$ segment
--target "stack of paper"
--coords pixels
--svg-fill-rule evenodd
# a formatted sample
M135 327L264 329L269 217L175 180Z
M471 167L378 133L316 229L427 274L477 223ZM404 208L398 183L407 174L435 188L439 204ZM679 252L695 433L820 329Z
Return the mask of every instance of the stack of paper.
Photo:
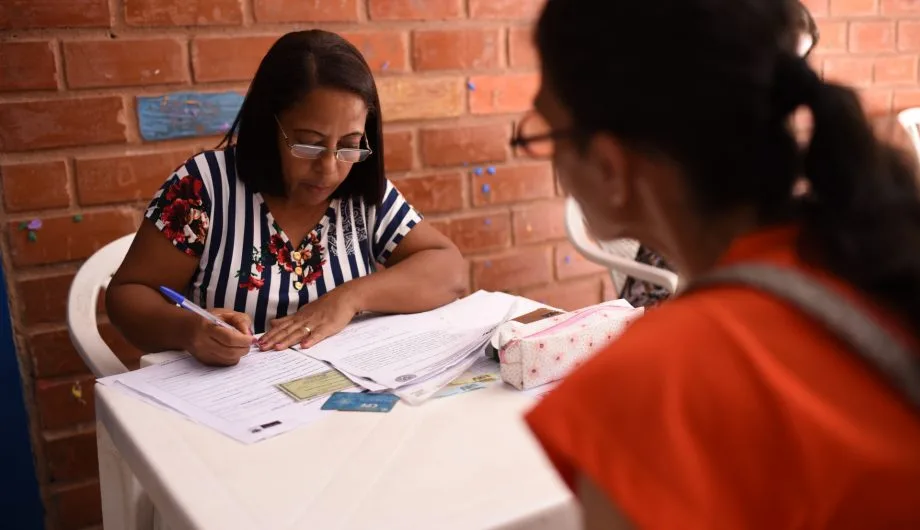
M418 314L367 318L352 324L342 332L303 352L313 358L330 364L360 386L371 391L391 391L410 404L418 404L432 396L462 374L484 354L484 349L498 326L512 317L518 301L516 297L502 293L479 292L435 311Z
M149 403L175 412L245 443L250 443L269 438L310 423L331 412L321 410L322 404L332 391L392 391L410 404L417 404L437 393L483 357L483 351L495 328L513 315L519 298L501 293L481 292L434 311L413 315L363 317L338 334L310 349L261 352L255 348L234 367L206 367L187 354L166 363L98 380L100 384L117 388ZM343 386L342 379L330 364L360 386ZM527 312L534 303L524 300L517 312ZM493 365L488 369L497 373L497 366Z

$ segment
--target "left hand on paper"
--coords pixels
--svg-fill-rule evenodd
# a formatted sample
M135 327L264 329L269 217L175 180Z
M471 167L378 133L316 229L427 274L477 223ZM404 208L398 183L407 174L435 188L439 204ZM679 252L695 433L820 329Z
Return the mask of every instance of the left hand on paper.
M303 348L308 348L337 333L350 323L358 311L343 285L314 301L302 307L293 315L270 321L269 331L263 335L259 342L260 350L265 351L273 349L282 350L299 344Z

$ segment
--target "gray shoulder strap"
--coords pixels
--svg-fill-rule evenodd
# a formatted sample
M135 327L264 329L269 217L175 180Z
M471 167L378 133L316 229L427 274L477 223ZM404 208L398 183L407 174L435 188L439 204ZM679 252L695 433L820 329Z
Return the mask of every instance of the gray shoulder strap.
M909 350L907 346L894 338L869 315L855 307L845 298L811 279L806 275L791 269L761 264L746 264L720 269L693 282L684 292L688 292L707 287L729 284L738 284L752 287L767 292L789 303L823 325L842 340L849 344L860 357L884 376L890 385L900 392L914 408L920 411L920 359Z

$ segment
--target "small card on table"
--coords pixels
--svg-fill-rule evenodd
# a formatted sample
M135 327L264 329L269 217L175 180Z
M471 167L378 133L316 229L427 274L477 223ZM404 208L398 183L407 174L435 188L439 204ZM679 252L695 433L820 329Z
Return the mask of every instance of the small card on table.
M398 396L390 394L360 392L335 392L322 406L322 410L352 411L375 412L389 412L399 400Z
M328 371L276 385L284 392L297 401L307 400L349 388L355 386L349 379L339 372L335 370Z

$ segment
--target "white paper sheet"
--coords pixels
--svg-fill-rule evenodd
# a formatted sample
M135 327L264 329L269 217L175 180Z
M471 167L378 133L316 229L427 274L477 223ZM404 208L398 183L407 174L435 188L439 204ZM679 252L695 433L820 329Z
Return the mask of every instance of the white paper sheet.
M328 362L362 386L374 390L384 387L388 389L397 389L411 383L416 384L455 366L484 345L491 337L497 326L511 317L518 301L516 297L502 293L478 292L466 298L433 311L421 314L379 317L354 323L342 332L303 352L316 359ZM376 384L365 385L360 378L365 378Z
M480 358L485 354L481 348L474 352L462 361L438 374L429 377L422 381L401 387L392 392L398 396L404 401L411 405L419 405L436 394L442 389L463 374Z
M244 443L250 443L275 436L319 419L327 412L319 410L326 396L297 403L277 388L277 384L331 370L326 365L292 350L261 352L256 350L241 359L238 365L231 367L207 367L189 356L139 370L98 380L101 384L121 386L186 416L191 420L211 427Z

